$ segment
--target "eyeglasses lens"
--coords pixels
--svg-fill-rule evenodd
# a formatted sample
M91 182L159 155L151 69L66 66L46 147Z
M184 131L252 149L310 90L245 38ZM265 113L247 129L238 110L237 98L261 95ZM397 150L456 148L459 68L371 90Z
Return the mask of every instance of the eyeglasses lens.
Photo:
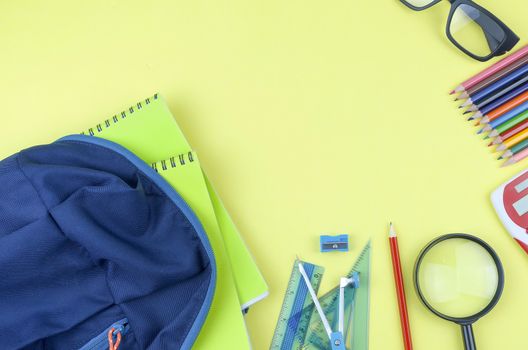
M476 56L484 58L488 56L496 50L506 38L506 34L502 28L491 18L477 8L466 4L462 4L457 7L453 13L449 27L450 34L457 43Z

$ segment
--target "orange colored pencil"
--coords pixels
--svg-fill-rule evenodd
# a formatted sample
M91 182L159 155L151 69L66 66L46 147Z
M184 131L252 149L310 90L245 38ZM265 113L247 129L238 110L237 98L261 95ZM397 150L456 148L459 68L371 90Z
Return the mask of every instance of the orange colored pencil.
M509 101L485 115L479 122L479 124L488 123L526 102L528 101L528 91L524 93Z
M405 350L412 350L412 341L405 295L403 276L400 259L396 233L391 222L390 226L389 239L393 269L394 276L400 317L404 346Z

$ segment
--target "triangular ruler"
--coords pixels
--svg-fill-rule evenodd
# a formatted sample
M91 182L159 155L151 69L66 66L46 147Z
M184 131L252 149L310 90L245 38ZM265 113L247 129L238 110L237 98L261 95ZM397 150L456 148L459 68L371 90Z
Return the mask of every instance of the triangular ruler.
M331 350L331 346L326 332L319 316L314 309L314 305L312 301L298 269L298 261L296 261L293 268L280 316L270 349L275 350ZM369 338L368 332L369 328L369 300L370 278L370 253L371 247L369 242L363 249L352 268L346 276L350 278L355 271L359 274L359 287L348 289L345 293L345 316L344 320L345 327L344 334L346 350L368 350ZM318 298L332 329L337 329L338 316L339 286ZM304 262L303 265L309 274L311 283L316 293L319 288L324 268ZM318 278L314 278L314 270Z

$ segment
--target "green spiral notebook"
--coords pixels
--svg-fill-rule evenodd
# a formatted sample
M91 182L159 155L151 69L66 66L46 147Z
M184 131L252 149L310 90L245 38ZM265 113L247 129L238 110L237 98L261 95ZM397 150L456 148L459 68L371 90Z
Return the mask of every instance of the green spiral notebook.
M161 96L154 95L115 115L82 133L107 139L118 143L132 151L146 162L150 164L177 190L193 209L204 225L218 260L219 284L213 300L212 310L194 348L201 349L220 349L219 344L230 344L238 349L250 348L241 310L264 298L268 293L268 288L256 264L222 203L201 168L197 157L192 150Z

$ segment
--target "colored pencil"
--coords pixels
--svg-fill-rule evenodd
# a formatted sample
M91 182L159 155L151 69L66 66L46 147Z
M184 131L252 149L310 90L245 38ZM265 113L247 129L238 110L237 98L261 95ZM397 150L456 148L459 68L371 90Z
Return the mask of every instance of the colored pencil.
M486 114L499 107L503 104L520 95L523 93L528 91L528 81L519 87L498 99L489 104L485 106L473 106L468 109L464 114L475 112L474 117L478 117Z
M459 100L467 98L479 91L487 87L496 82L507 75L511 73L525 64L528 63L528 54L511 65L493 75L479 83L467 90L463 92L458 96L457 96L456 100Z
M516 163L528 157L528 148L514 155L501 165L503 167L511 165Z
M476 125L482 126L478 133L486 132L485 139L491 138L489 146L496 146L495 151L501 151L500 159L507 159L501 166L514 164L528 157L528 44L515 53L499 61L487 69L462 83L453 90L451 94L459 93L455 101L465 100L458 108L465 108L464 115L470 113L468 120L477 120ZM405 326L402 319L402 330L405 335ZM390 238L394 231L391 224Z
M499 160L509 158L518 153L522 151L527 148L528 148L528 139L526 139L521 142L505 152L504 154L499 157Z
M481 121L482 124L487 124L493 128L523 113L527 110L528 110L528 102L526 102L522 104L503 114L497 117L490 121Z
M481 122L488 122L495 119L503 114L528 101L528 91L527 91L511 100L507 101L502 105L496 108L490 112L482 116Z
M396 288L400 318L404 347L405 350L412 350L412 341L405 295L403 276L396 233L392 224L390 224L389 239L393 269Z
M510 148L519 143L527 138L528 138L528 129L526 129L521 132L516 134L505 140L497 147L496 151L502 151Z
M469 104L475 105L479 110L483 107L514 90L528 82L528 76L525 77L510 85L496 91L491 94L484 97L483 99L472 102ZM459 106L460 109L469 105Z
M496 128L490 133L489 137L496 137L488 146L499 144L506 139L524 130L528 127L528 111L527 111L505 123L500 125Z
M464 91L470 88L489 77L507 67L521 58L528 54L528 46L525 46L514 53L504 58L480 73L467 80L462 83L451 92L451 94Z
M528 75L528 65L524 65L496 82L472 95L466 100L465 104L468 105L473 103L473 101L478 101L483 99L493 93L511 85L512 83L522 79Z

